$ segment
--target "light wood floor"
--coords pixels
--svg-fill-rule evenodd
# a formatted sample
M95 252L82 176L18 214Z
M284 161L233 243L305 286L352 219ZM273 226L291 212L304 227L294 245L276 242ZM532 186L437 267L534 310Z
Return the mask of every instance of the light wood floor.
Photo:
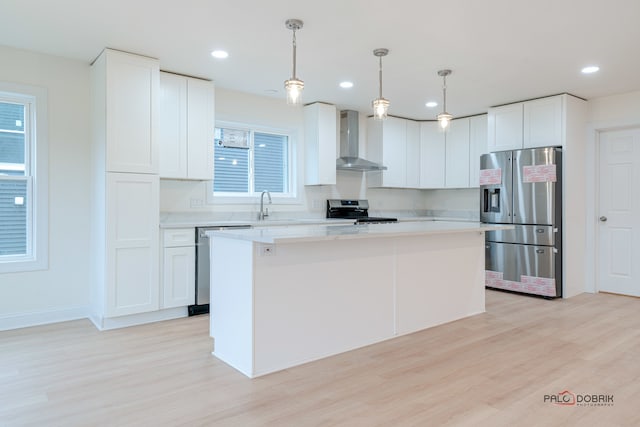
M253 380L250 380L212 356L206 315L99 333L89 321L76 321L0 333L0 426L284 426L437 426L444 425L495 426L640 426L640 299L604 294L584 294L568 300L550 301L487 290L487 313ZM613 407L565 407L543 402L544 396L566 390L584 394L614 394Z

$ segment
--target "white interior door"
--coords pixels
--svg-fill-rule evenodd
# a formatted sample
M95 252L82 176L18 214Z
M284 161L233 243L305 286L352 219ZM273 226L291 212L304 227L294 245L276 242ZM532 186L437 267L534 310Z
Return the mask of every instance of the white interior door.
M604 132L600 135L599 230L599 291L609 292L636 296L640 296L640 271L637 261L640 250L640 129L630 129Z

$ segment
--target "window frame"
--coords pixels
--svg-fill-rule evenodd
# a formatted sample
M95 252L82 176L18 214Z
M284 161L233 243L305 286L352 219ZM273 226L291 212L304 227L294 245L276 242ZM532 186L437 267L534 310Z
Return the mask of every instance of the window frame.
M213 173L214 178L207 183L207 187L206 204L256 204L256 198L260 197L261 191L256 192L254 180L254 133L263 133L287 137L288 144L287 155L288 192L284 193L271 193L273 204L300 204L297 185L297 173L296 164L297 154L295 136L295 132L287 129L268 127L243 123L223 121L216 121L215 128L227 128L247 131L250 133L249 140L250 145L249 152L249 172L250 188L253 188L253 192L214 192L215 169Z
M0 179L7 181L27 181L27 255L0 255L0 273L10 273L28 271L44 270L48 268L48 132L47 89L39 87L0 81L0 101L4 102L17 103L25 105L25 151L24 176L2 176Z

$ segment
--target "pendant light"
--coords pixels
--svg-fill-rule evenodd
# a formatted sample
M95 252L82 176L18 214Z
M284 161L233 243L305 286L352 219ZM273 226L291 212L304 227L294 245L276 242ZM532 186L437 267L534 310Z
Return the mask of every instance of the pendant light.
M379 97L372 101L372 105L374 112L374 119L383 120L387 118L387 114L390 103L382 95L382 57L388 54L389 50L385 48L378 48L373 51L373 54L379 58Z
M453 116L446 111L446 77L450 75L452 71L448 69L438 71L439 76L443 77L443 112L437 115L437 119L440 127L443 131L447 129Z
M284 26L293 31L293 37L292 41L293 49L293 70L292 77L284 82L286 92L287 104L294 105L299 105L301 102L301 94L304 87L304 82L296 77L296 31L303 27L303 21L298 19L287 19Z

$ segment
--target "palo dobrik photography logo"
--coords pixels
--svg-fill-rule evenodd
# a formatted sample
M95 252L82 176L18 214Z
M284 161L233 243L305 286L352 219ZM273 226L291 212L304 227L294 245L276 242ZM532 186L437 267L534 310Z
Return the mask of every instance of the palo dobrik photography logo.
M549 403L561 406L579 406L583 407L608 406L614 406L614 396L611 394L596 394L574 393L568 390L565 390L556 394L546 394L543 399L544 403Z
M557 405L566 406L572 406L576 405L576 395L569 390L565 390L561 392L554 395L544 395L544 403L552 403Z

